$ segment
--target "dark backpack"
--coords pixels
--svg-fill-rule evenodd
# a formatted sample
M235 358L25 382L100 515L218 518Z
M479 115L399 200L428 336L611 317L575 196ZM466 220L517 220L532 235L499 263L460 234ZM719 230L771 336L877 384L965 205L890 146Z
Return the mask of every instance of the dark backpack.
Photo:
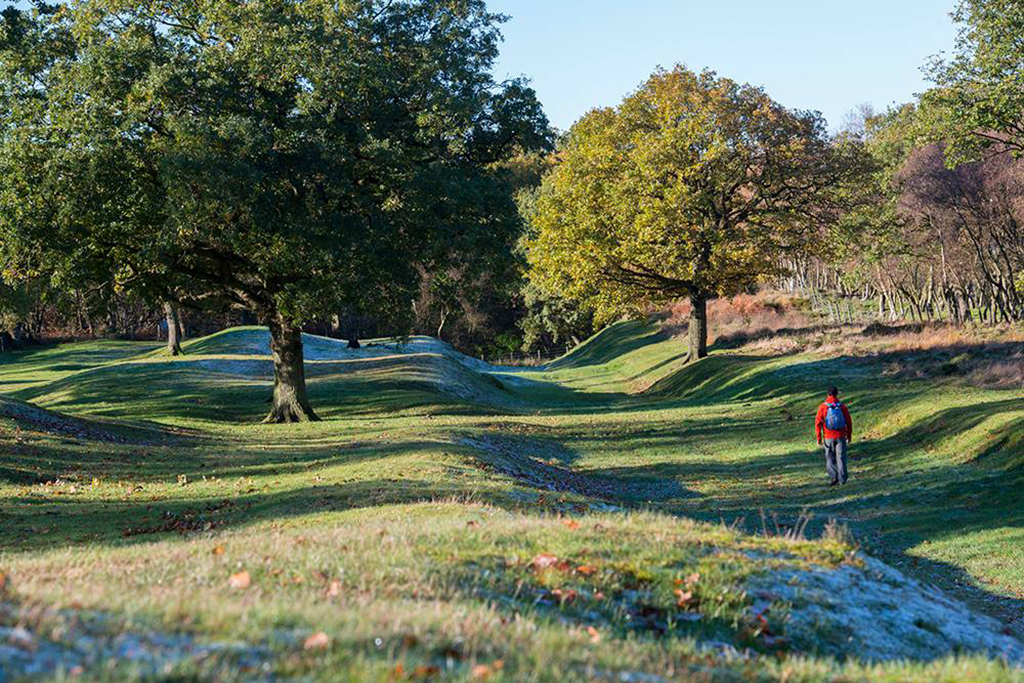
M832 431L845 431L847 426L845 416L842 409L842 404L836 400L835 402L826 404L827 408L825 419L825 427Z

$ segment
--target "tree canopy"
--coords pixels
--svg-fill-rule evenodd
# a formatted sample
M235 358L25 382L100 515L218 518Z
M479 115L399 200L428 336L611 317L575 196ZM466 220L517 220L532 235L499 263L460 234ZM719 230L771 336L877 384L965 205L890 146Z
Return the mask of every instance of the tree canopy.
M406 317L418 288L417 264L442 262L459 246L519 223L507 175L497 164L515 152L547 145L548 125L532 91L521 81L496 83L489 72L498 50L500 16L487 12L482 0L382 2L281 1L86 0L31 19L28 13L8 13L1 61L5 124L0 125L0 216L6 271L80 271L88 267L150 297L207 309L242 308L271 329L276 378L270 421L316 419L305 392L300 325L309 319L372 303L377 316ZM48 45L47 58L30 58L37 43Z
M994 146L1020 154L1024 153L1024 41L1024 5L1017 0L961 0L952 16L961 25L953 58L932 60L931 73L938 87L925 94L925 101L939 105L933 111L938 114L936 130L945 138L949 163L954 164L976 158L981 150Z
M690 331L691 360L707 354L706 302L710 296L737 294L777 268L779 255L802 246L828 204L826 194L846 180L855 167L854 158L829 139L820 114L790 110L773 101L763 89L740 84L707 71L697 73L681 67L659 71L617 107L592 111L571 129L556 166L539 193L527 247L534 281L547 290L564 294L591 305L603 320L686 296L692 304Z

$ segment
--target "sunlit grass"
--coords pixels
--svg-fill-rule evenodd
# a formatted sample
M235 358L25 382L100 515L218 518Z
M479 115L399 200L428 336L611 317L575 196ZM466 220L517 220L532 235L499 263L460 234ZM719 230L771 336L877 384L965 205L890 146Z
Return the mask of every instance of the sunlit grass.
M323 365L311 374L310 395L325 422L290 426L258 425L271 387L264 377L204 370L201 361L244 358L223 334L178 360L153 355L154 345L109 342L69 345L0 358L0 391L44 407L81 417L121 438L113 444L26 430L0 417L0 567L11 576L19 599L60 607L99 609L123 619L214 638L267 644L279 673L373 680L424 673L468 678L485 671L492 678L555 680L598 678L620 670L698 679L708 660L698 647L710 638L764 651L746 618L743 576L770 568L772 561L741 553L744 548L785 549L793 563L842 561L850 549L837 541L793 542L747 534L794 523L805 508L815 515L813 537L831 516L847 524L861 546L995 614L1019 606L1024 584L1020 448L1024 409L1021 392L967 388L953 380L889 381L868 361L815 356L753 357L719 352L698 364L682 366L681 346L650 327L631 323L610 329L546 371L487 379L446 369L447 360L425 354ZM714 660L715 677L821 680L842 676L895 680L1012 680L1016 674L982 659L863 668L831 659L773 658L769 661ZM835 379L843 389L856 423L851 485L828 490L810 423L824 386ZM699 573L710 609L700 623L681 620L670 637L630 626L621 596L639 579L669 623L679 579ZM467 437L507 443L524 457L525 473L565 472L614 485L604 501L578 491L540 492L503 470L504 462L466 442ZM537 573L529 563L541 552L565 560L567 570ZM330 634L330 648L304 651L303 638L318 630ZM445 389L454 376L472 384L472 400ZM244 570L252 579L249 589L230 589L227 577ZM555 590L576 592L568 604L549 604Z

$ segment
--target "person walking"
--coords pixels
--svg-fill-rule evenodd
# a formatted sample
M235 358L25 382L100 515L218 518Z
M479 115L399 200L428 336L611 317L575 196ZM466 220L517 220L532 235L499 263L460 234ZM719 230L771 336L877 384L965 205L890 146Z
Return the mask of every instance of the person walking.
M839 391L836 386L829 387L827 399L819 406L816 416L815 427L818 445L824 446L826 457L826 468L829 479L829 486L844 485L848 480L847 459L847 451L853 432L852 419L846 405L839 401Z

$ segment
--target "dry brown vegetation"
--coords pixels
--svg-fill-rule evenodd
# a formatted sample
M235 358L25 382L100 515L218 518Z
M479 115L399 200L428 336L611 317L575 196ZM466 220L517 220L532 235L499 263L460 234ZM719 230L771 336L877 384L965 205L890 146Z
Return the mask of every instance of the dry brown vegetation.
M1018 325L985 326L963 326L937 322L890 324L879 322L833 325L811 310L806 299L775 292L763 292L714 301L709 304L712 340L716 346L751 354L770 356L809 352L831 357L846 357L857 362L882 363L885 374L897 377L958 377L972 385L995 388L1024 388L1024 328ZM689 303L681 302L669 308L664 326L671 335L685 334Z
M782 330L796 330L813 326L815 318L807 310L806 300L790 295L770 292L754 294L742 294L734 297L717 299L708 303L708 315L711 328L709 342L726 343L731 344L737 340L748 340L754 337L770 336ZM691 307L689 301L680 301L669 308L665 326L672 335L685 334Z

